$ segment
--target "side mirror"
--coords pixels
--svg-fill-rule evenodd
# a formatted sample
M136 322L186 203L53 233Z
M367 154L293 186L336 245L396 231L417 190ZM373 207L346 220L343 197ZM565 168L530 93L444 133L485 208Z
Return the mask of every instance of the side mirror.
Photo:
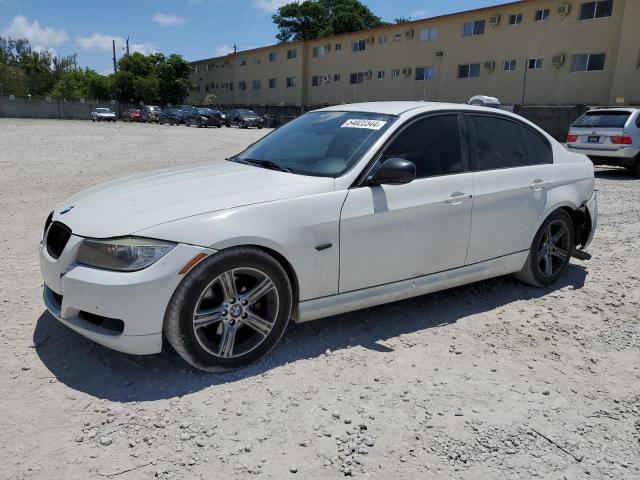
M408 160L397 158L389 158L383 162L375 173L368 178L367 185L384 185L382 184L397 185L406 184L412 182L416 177L416 168L414 163Z

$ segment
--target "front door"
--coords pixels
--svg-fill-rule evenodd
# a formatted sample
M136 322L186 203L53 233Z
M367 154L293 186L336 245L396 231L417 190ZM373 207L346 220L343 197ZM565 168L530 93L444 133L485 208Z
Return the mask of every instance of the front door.
M401 158L413 161L416 166L417 179L407 185L361 186L350 190L342 210L340 225L340 293L408 279L463 266L467 255L473 200L473 174L469 170L467 148L463 146L461 132L461 116L454 113L434 115L414 121L401 132L384 151L379 161L389 158Z

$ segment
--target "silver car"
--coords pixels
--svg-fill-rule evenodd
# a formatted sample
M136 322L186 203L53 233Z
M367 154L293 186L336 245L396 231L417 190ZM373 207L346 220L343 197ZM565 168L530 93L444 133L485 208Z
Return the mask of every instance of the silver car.
M590 110L581 117L571 126L567 139L567 148L571 151L582 153L589 156L594 164L626 167L636 176L640 177L640 109L634 108L604 108Z
M116 116L114 112L108 108L97 108L91 112L91 118L92 122L99 121L97 122L104 121L116 122Z

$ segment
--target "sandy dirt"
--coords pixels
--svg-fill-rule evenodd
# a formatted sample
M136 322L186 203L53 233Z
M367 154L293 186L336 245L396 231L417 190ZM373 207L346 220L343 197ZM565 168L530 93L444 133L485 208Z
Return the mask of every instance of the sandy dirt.
M531 288L505 277L389 305L301 325L290 325L282 343L268 358L243 370L226 374L205 374L187 367L173 352L141 358L114 352L90 342L61 325L43 309L37 251L44 220L54 204L82 188L134 172L219 159L239 151L267 130L211 129L63 121L0 119L0 339L3 359L0 368L0 479L158 478L162 479L265 478L338 478L348 475L361 478L520 479L640 478L640 181L615 168L597 170L601 215L590 263L573 261L564 278L552 289Z

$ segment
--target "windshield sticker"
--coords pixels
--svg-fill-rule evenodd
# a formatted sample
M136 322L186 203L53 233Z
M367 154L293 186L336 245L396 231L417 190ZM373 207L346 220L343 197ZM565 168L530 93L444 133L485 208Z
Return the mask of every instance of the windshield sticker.
M345 123L341 125L341 128L359 128L375 130L379 130L388 122L379 120L354 119L348 119Z

